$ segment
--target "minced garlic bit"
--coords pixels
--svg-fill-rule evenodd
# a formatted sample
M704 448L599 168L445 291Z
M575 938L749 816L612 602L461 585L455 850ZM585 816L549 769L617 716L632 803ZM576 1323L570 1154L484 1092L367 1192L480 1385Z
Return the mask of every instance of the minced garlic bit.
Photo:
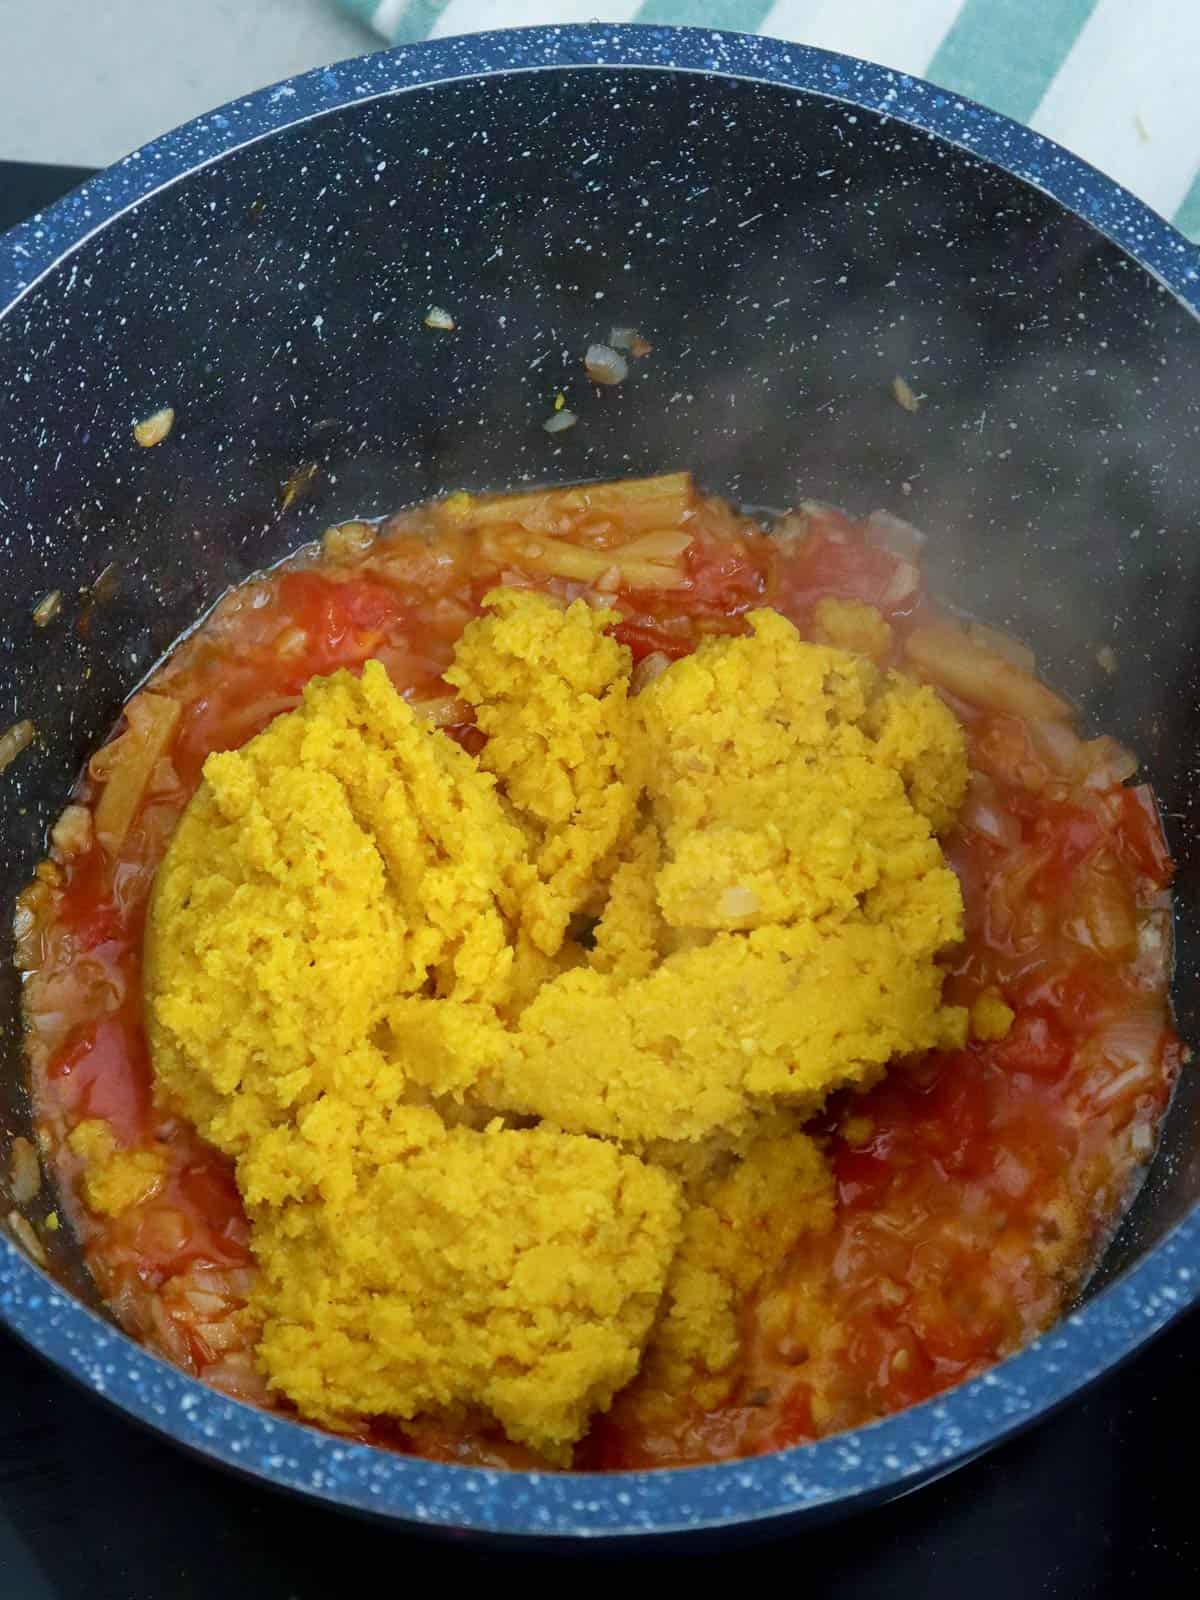
M1116 674L1118 667L1118 661L1115 651L1111 645L1105 645L1096 652L1096 661L1103 671L1110 676Z
M424 325L428 328L441 331L454 331L456 326L455 321L449 312L442 308L434 306L429 309L424 318Z
M0 774L33 742L36 730L32 721L25 719L10 726L0 737Z
M48 593L42 598L34 609L32 615L32 619L35 625L40 628L44 627L57 618L62 608L62 597L60 591L56 590Z
M173 427L175 419L174 407L167 406L160 409L135 425L133 431L136 442L143 448L150 448L159 444L167 438Z
M915 392L903 376L897 375L892 382L892 392L895 399L900 406L909 413L917 413L923 400Z

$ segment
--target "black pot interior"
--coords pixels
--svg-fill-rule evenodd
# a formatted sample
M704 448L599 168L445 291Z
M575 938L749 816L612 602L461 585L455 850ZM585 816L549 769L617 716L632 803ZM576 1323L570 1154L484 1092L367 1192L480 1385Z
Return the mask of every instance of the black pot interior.
M0 324L0 724L30 716L40 739L0 780L3 907L27 878L77 771L147 667L227 587L350 514L372 515L459 487L494 488L692 467L704 485L750 505L783 507L807 495L863 512L884 505L927 529L937 588L952 602L1030 639L1051 682L1078 698L1091 724L1136 747L1157 787L1180 868L1177 1006L1184 1037L1196 1033L1198 856L1191 825L1198 712L1193 607L1200 565L1200 339L1193 317L1123 253L1041 194L923 133L836 102L778 87L662 71L582 69L526 73L410 91L330 114L224 157L118 217L50 274ZM1146 1251L1200 1197L1200 1100L1187 1073L1152 1174L1096 1281L1110 1277ZM0 919L0 1135L29 1131L7 908ZM582 374L582 350L616 323L638 326L655 348L622 388L595 391ZM140 451L131 423L167 403L179 418L165 445ZM581 422L554 440L540 428L561 388ZM38 631L30 611L51 588L67 598L65 617ZM77 1293L89 1290L65 1240L52 1267ZM114 562L117 597L93 607L81 595ZM890 385L901 374L924 400L915 415L898 406ZM421 320L432 304L452 311L455 333L430 332ZM286 508L280 487L303 467L318 469ZM1095 661L1109 643L1120 661L1112 678Z

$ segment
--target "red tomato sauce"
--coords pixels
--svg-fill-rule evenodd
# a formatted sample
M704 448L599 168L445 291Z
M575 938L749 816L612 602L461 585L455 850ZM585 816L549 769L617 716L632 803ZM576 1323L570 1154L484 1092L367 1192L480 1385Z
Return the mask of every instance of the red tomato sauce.
M970 1006L985 990L1000 995L1016 1015L1006 1038L898 1063L868 1095L837 1097L811 1129L826 1140L838 1190L833 1232L804 1242L745 1309L745 1354L727 1403L707 1413L683 1403L666 1417L632 1384L576 1450L579 1468L630 1468L727 1459L812 1439L914 1404L988 1368L1061 1316L1102 1248L1150 1154L1183 1054L1169 1023L1171 865L1153 797L1094 762L1083 771L1047 754L1037 728L1008 712L946 696L967 727L973 789L946 851L964 889L967 937L947 962L947 999ZM245 1308L254 1270L246 1221L228 1161L155 1105L141 1014L141 937L153 874L210 751L237 747L295 704L308 678L379 657L399 687L471 750L482 738L441 677L461 630L496 583L526 582L570 598L586 587L521 565L511 548L455 530L433 506L392 518L369 549L341 560L306 558L234 590L170 658L149 687L182 705L170 749L121 848L54 852L22 899L33 924L22 945L28 976L28 1050L42 1136L53 1156L66 1205L100 1289L128 1331L228 1393L273 1406L253 1365L254 1330ZM913 563L869 541L870 530L839 513L810 509L784 519L775 537L719 502L697 500L684 525L691 538L678 585L606 592L633 658L685 656L708 634L744 631L747 610L773 604L809 633L815 604L830 596L874 605L894 625L893 661L901 661L907 629L935 614ZM66 1142L74 1125L90 1117L107 1121L121 1147L159 1149L169 1166L159 1190L118 1217L93 1215L78 1192L79 1164ZM435 1420L366 1429L364 1438L435 1458L523 1466L528 1455L483 1426ZM557 534L592 549L618 542L621 530L580 519ZM99 785L85 774L74 801L91 808Z

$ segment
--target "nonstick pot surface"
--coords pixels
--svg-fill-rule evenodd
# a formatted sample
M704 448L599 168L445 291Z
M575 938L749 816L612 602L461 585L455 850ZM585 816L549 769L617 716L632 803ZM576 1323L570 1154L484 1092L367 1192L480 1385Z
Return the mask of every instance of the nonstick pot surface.
M862 512L884 505L927 529L936 586L948 600L1034 641L1048 679L1079 699L1089 720L1138 749L1162 800L1178 862L1180 1031L1194 1032L1196 855L1190 826L1197 709L1192 603L1200 558L1192 531L1200 493L1200 341L1191 309L1161 282L1048 194L872 105L958 133L966 108L992 148L1009 125L886 74L766 42L653 30L577 30L498 36L382 56L269 92L150 148L165 175L236 146L121 212L111 179L98 216L77 199L41 224L71 249L0 318L0 542L5 571L0 721L32 717L40 742L0 783L4 903L26 879L77 769L154 659L227 587L348 515L372 515L439 493L693 468L704 486L755 506L823 498ZM563 1534L695 1527L825 1508L904 1488L1043 1410L1118 1359L1192 1296L1200 1259L1196 1218L1166 1239L1200 1196L1196 1100L1187 1075L1153 1173L1096 1284L1119 1283L1036 1349L969 1388L856 1435L750 1464L607 1480L497 1476L380 1456L226 1403L131 1347L15 1259L0 1258L0 1311L52 1358L192 1446L294 1487L419 1521ZM1185 244L1106 183L1013 128L1022 161L1045 148L1048 184L1078 180L1078 204L1146 231L1145 253L1179 292L1196 263ZM582 377L582 350L616 323L642 327L656 349L621 389L597 392ZM29 1128L18 1039L18 982L3 944L1 1124L11 1134ZM139 451L130 424L166 403L178 414L167 444ZM30 275L17 252L45 250L32 230L0 253L0 286ZM552 440L540 427L561 388L581 417L577 428ZM41 632L29 614L47 589L68 597L66 621ZM90 1288L64 1242L54 1273L83 1299ZM78 597L113 563L118 592L100 607ZM925 397L916 414L895 403L895 375ZM431 304L452 311L453 335L423 327ZM281 487L300 471L307 490L285 507ZM1117 651L1115 678L1095 662L1103 644ZM530 69L456 78L496 63Z

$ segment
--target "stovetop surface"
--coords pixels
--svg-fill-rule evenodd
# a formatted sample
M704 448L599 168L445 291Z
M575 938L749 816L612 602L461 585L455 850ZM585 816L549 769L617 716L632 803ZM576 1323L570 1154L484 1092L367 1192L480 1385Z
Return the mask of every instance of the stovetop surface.
M463 1540L437 1541L322 1510L232 1477L158 1441L60 1377L0 1332L0 1600L323 1600L345 1587L367 1587L377 1578L405 1588L435 1574L443 1587L467 1580L575 1579L581 1561L617 1582L635 1565L647 1577L679 1578L693 1571L752 1590L756 1580L782 1579L814 1599L836 1591L858 1600L1074 1600L1131 1595L1182 1580L1186 1594L1200 1576L1200 1537L1191 1446L1200 1424L1200 1318L1191 1316L1074 1406L980 1460L911 1496L855 1518L744 1550L603 1557L594 1548L574 1557L487 1551ZM84 180L85 170L0 163L0 229L10 226Z

